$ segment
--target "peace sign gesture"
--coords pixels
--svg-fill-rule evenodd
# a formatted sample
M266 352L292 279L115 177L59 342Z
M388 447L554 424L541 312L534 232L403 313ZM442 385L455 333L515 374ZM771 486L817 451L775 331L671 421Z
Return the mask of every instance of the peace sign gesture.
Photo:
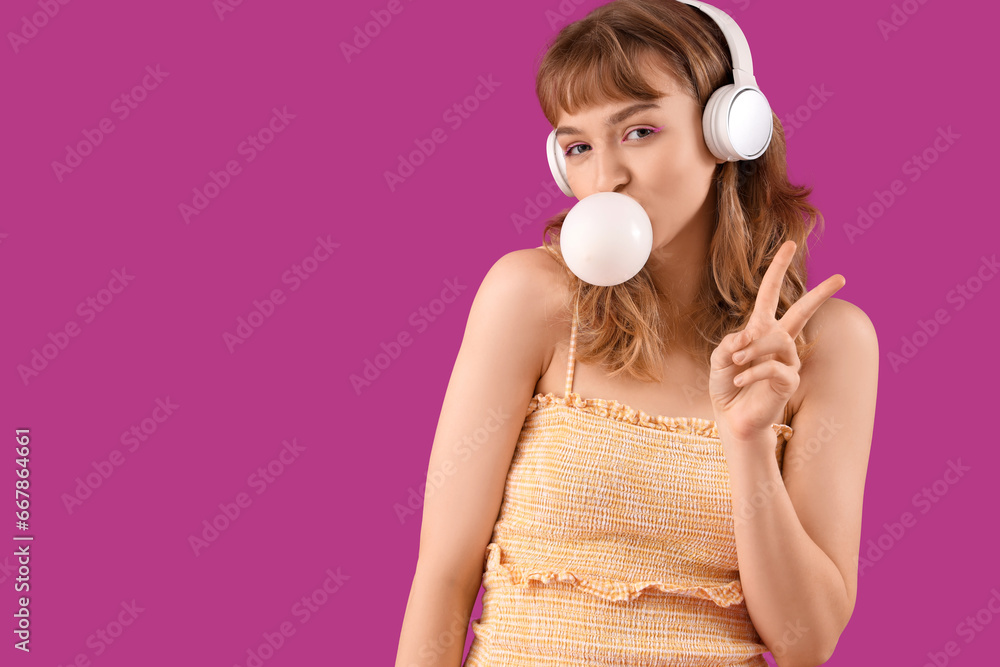
M737 441L754 442L775 423L781 423L783 408L800 384L799 370L801 366L794 340L808 321L824 302L843 287L847 280L837 273L812 289L793 304L779 320L775 319L782 283L797 247L794 241L786 241L778 250L763 278L749 321L744 329L727 335L712 353L709 391L719 432Z

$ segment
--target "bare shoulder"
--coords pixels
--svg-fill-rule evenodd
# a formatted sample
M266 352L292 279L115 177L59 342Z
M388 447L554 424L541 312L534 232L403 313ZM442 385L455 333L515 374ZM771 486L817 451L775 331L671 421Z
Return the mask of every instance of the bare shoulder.
M530 346L541 356L539 370L542 375L548 367L558 341L568 338L570 312L569 282L562 266L543 247L514 250L500 257L491 268L484 279L479 291L486 294L486 299L507 304L504 315L516 322L531 341L522 339L522 343Z
M518 292L525 302L526 307L539 308L541 313L551 315L568 304L569 285L562 267L543 247L513 250L498 259L486 276L490 281L503 283Z
M807 341L817 340L816 345L812 354L803 365L802 372L803 380L811 373L821 375L830 370L833 365L847 361L851 363L874 363L877 369L878 351L878 343L876 330L871 320L864 310L852 303L842 299L831 297L824 302L804 326L804 334Z
M498 260L496 264L504 263L524 271L532 272L534 278L543 278L554 279L559 277L562 271L561 267L555 258L541 246L537 247L514 250L504 255Z
M877 342L875 328L868 315L858 306L848 301L834 297L830 297L818 309L805 325L804 332L807 340L812 340L818 337L829 345L835 346L839 343L845 342L845 336L864 339L866 338L877 346ZM832 335L826 335L826 331L832 331ZM824 343L820 342L817 347Z

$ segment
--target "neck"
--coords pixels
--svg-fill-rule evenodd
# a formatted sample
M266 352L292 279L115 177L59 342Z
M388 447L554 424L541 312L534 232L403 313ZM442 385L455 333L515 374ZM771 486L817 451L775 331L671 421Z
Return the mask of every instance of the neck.
M691 314L695 307L708 257L708 251L715 225L715 186L713 185L706 202L692 220L671 240L651 253L647 266L667 313L682 318Z

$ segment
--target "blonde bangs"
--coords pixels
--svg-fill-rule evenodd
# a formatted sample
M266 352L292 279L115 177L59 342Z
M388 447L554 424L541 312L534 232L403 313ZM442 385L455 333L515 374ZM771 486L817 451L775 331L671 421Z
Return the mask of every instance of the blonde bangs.
M550 55L549 67L543 65L536 79L536 93L543 113L554 127L558 121L560 113L575 114L582 109L617 102L656 100L669 92L659 90L649 84L643 73L644 67L664 69L683 85L687 77L680 76L668 61L669 56L650 45L632 37L626 37L606 26L599 24L578 40L570 40L562 53Z

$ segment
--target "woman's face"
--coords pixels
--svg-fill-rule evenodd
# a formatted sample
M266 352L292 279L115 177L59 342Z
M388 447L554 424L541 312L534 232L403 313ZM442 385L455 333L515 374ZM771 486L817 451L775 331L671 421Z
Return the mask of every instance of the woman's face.
M723 162L712 155L704 141L702 127L702 108L696 100L681 90L675 79L658 68L646 66L646 80L655 88L668 94L653 102L618 102L585 109L574 115L562 114L557 125L557 141L565 156L567 177L574 194L579 200L598 192L618 192L632 197L643 206L652 221L654 251L667 244L688 227L711 224L715 209L713 179L716 165ZM605 122L613 118L611 126Z

